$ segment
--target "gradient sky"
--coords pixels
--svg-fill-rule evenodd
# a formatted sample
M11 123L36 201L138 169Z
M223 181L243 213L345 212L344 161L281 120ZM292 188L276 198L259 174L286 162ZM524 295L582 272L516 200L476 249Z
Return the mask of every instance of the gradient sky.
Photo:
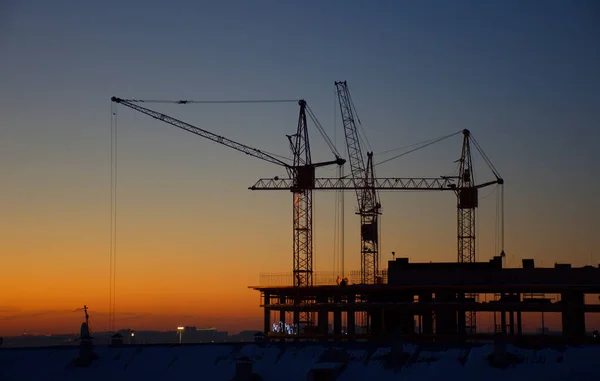
M3 201L0 216L0 333L76 331L83 313L72 311L87 303L97 331L107 328L109 277L110 150L110 96L145 99L306 99L344 155L343 135L334 96L334 80L347 80L371 147L376 153L445 135L468 127L505 179L506 250L509 265L520 265L520 259L533 257L539 265L566 261L577 265L600 262L600 158L598 153L600 113L600 7L596 1L197 1L6 1L0 1L0 171ZM232 330L260 327L259 295L245 288L258 283L258 272L291 271L291 195L286 192L252 192L246 189L258 178L284 174L281 169L119 107L119 148L117 296L117 327L164 329L186 324ZM382 193L382 257L387 260L391 251L415 261L454 261L456 257L456 213L453 193ZM289 156L286 135L295 132L298 108L293 104L156 106L159 110L255 147ZM460 136L377 167L377 176L435 176L451 173L460 154ZM334 194L315 193L315 270L330 271L333 265ZM495 254L495 194L492 188L481 192L478 229L478 258L486 260ZM354 214L354 194L346 194L346 269L359 269L358 220ZM312 125L313 160L329 160L332 156ZM475 155L478 182L493 179L479 156ZM321 170L321 176L335 176L334 168ZM376 162L390 156L376 155Z

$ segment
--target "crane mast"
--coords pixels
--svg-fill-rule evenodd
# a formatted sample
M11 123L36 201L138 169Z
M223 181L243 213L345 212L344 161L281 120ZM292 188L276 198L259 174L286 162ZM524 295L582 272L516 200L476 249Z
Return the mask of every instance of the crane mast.
M465 129L463 131L463 141L461 155L459 162L459 168L456 193L457 197L457 240L458 246L457 259L459 263L471 263L476 262L476 209L478 206L478 189L494 184L502 185L504 182L478 145L475 141L476 147L480 152L496 176L497 180L477 185L475 184L474 171L472 163L471 146L470 148L471 135L469 130ZM476 311L467 311L460 314L459 318L465 331L472 334L476 332ZM466 299L476 300L478 295L473 293L465 295ZM500 255L504 255L503 251Z
M306 107L306 101L300 101L300 112L296 134L289 136L290 145L294 158L293 167L296 184L292 187L293 197L293 237L294 285L299 287L312 286L312 190L314 186L314 167L311 167L311 158L305 111Z
M288 136L294 159L293 164L295 183L291 190L293 194L293 265L294 287L309 287L313 285L313 274L312 209L312 191L314 187L315 171L312 165L306 118L306 101L299 101L300 109L296 135ZM297 307L294 311L294 323L299 329L312 325L313 313L301 311L299 297L295 301Z
M379 234L378 227L378 216L380 213L381 206L377 198L377 193L375 189L375 180L373 158L373 153L368 151L367 168L365 179L363 196L363 203L359 212L361 223L361 258L362 282L366 284L376 283L379 272L379 246L378 238Z
M356 193L361 226L361 283L368 284L376 283L378 272L379 255L378 238L378 217L381 208L376 191L372 184L374 177L373 172L372 153L368 153L368 166L365 166L364 157L362 153L354 112L354 107L346 81L336 81L335 83L345 135L352 180Z
M458 263L470 263L476 261L475 230L475 210L478 206L478 189L475 184L469 140L470 133L469 130L464 130L461 157L459 160L459 169L457 189L457 213L458 223L457 227L458 249Z

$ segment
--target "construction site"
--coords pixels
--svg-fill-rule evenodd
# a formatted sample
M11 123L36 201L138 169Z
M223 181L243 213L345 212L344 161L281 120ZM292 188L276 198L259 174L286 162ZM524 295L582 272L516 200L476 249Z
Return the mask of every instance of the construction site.
M583 343L592 340L586 332L586 314L600 312L600 304L586 304L586 295L600 294L600 268L593 266L575 268L568 264L557 264L549 268L536 267L533 259L522 259L522 268L506 267L504 244L504 180L469 130L463 130L421 144L390 159L399 157L457 135L462 135L462 146L459 152L457 173L452 176L428 177L376 177L373 152L365 152L361 144L362 129L347 83L342 81L335 83L346 146L346 156L337 150L305 100L238 101L243 102L298 102L299 112L295 134L287 135L293 160L254 148L208 131L178 119L142 106L143 103L173 103L183 105L195 103L216 103L220 101L150 101L112 97L115 118L117 104L253 157L285 168L288 177L261 178L249 190L282 190L293 193L292 253L293 267L289 274L263 274L258 285L248 286L260 294L260 306L264 311L263 340L351 341L355 340L388 341L399 335L410 341L482 341L500 335L508 341L558 340L562 342ZM393 258L382 268L379 242L381 238L379 218L383 211L379 195L383 191L451 191L456 197L457 221L457 249L455 262L415 263L404 257ZM346 272L343 266L340 273L320 278L313 270L313 191L355 192L357 214L360 220L360 246L353 255L360 255L360 271ZM498 250L489 258L482 258L476 251L476 219L480 189L492 186L497 188ZM312 121L332 153L331 160L312 163L308 121ZM544 335L543 313L559 313L562 321L562 336L550 338ZM472 149L477 151L489 169L492 179L478 184L475 180ZM538 313L542 315L541 334L524 334L522 313ZM494 332L483 332L478 325L478 319L483 313L493 317ZM337 165L338 177L316 177L316 168ZM114 306L114 287L111 285L111 306ZM349 164L350 173L344 176L345 163ZM111 319L114 328L114 310Z

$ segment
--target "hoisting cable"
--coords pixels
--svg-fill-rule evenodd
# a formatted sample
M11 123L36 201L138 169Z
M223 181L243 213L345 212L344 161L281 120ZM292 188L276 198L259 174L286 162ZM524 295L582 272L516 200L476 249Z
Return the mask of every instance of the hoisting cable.
M491 161L482 149L475 138L473 136L471 132L470 137L477 150L480 154L490 169L497 178L501 178L500 174L499 173Z
M137 103L151 103L174 104L215 104L256 103L289 103L298 102L300 99L270 99L248 100L153 100L131 99L127 99L128 102Z
M307 113L315 125L329 147L331 151L336 157L336 158L340 158L341 156L334 145L331 140L326 133L324 129L314 114L309 106L307 104L306 109Z
M111 151L111 179L110 183L111 189L110 234L110 279L109 302L109 331L114 331L115 327L116 311L116 267L117 241L116 237L117 229L117 185L118 173L117 175L118 165L117 157L118 149L117 145L118 139L118 118L117 105L111 102L111 131L110 135L111 141L110 145Z
M402 153L394 156L390 158L374 164L374 166L378 166L379 165L390 161L406 155L426 147L433 144L440 142L444 140L462 133L462 129L461 131L456 132L439 138L431 141L418 147Z
M496 204L495 225L494 250L493 253L499 253L500 239L500 191L499 191L496 186L495 191L496 189Z
M424 141L411 144L404 146L386 150L381 152L374 153L374 157L375 156L383 155L388 153L406 149L414 147L419 145L428 143L433 141L437 139L435 138L433 139L429 139Z
M501 241L501 248L500 246L501 251L500 255L503 257L507 257L506 256L504 244L504 184L500 184L500 191L501 197L500 195L501 207L501 235L500 233Z
M226 140L232 143L240 144L226 138L209 132L190 124L153 110L145 109L145 111L140 111L156 119L164 121L164 118L168 118L177 122L177 124L166 120L167 123L186 130L190 132L198 134L196 131L192 131L188 128L198 129L205 133L217 138L217 139L209 137L210 140L222 143L220 140ZM247 100L237 101L169 101L149 100L129 99L125 99L113 97L113 102L121 103L125 105L135 103L182 103L180 104L189 103L241 103L275 102L275 100L267 101L258 100L258 101ZM246 146L247 149L261 154L265 154L270 156L276 164L284 166L291 166L288 163L279 161L279 159L283 159L289 162L293 161L289 157ZM233 147L235 149L248 154L246 151ZM134 106L138 108L143 106ZM186 125L183 127L179 124ZM207 137L201 134L199 134L202 136Z
M335 195L334 227L334 239L333 262L333 268L332 278L337 284L337 277L340 276L340 213L341 195L343 191L341 190L336 190ZM333 134L334 144L337 149L337 118L336 99L337 93L334 89L333 94ZM341 177L343 172L343 166L338 166L337 170L338 174L338 177Z
M353 114L356 116L356 120L358 123L359 129L358 134L359 138L362 142L363 146L367 147L369 151L372 151L372 149L369 141L362 125L362 123L359 116L355 106L351 95L349 91L348 90L347 95L349 99Z
M500 255L506 263L506 254L504 250L504 181L499 181L500 188L499 189L499 205L497 204L497 213L500 213L498 217L500 221L499 232L499 245ZM501 180L502 178L498 171L493 164L489 158L485 153L471 132L470 138L473 144L488 166L493 173L497 180Z
M291 161L293 161L293 159L285 156L273 153L268 151L262 150L261 151L270 155L273 156L286 160Z
M338 261L338 254L339 250L338 246L339 242L338 234L339 216L338 218L339 210L339 195L340 191L336 189L335 194L334 220L334 235L333 239L334 243L332 275L334 279L339 274L339 270L337 265Z
M114 331L116 328L116 278L117 256L117 199L118 191L117 193L118 185L117 187L118 179L118 108L116 105L115 110L114 139L114 215L113 230L114 228L113 237L113 277L112 300L112 325Z
M493 252L498 253L503 259L506 265L506 255L504 249L504 184L500 184L496 189L498 190L496 198L496 230L495 234L496 238L495 251Z
M340 225L339 223L340 231L340 259L341 275L342 279L345 278L345 218L345 214L344 191L339 189L340 199ZM343 164L338 166L339 174L339 178L343 177L344 172L344 168Z
M113 274L113 224L114 184L114 114L115 114L114 110L116 106L111 101L110 108L110 201L109 236L109 293L108 325L108 332L112 332L112 296Z

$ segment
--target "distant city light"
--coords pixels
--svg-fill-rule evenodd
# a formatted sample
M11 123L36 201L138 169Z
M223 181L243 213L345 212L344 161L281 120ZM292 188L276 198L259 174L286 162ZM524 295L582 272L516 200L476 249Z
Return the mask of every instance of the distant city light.
M178 329L176 330L181 330L179 331L186 329L182 326L180 326L176 328Z

